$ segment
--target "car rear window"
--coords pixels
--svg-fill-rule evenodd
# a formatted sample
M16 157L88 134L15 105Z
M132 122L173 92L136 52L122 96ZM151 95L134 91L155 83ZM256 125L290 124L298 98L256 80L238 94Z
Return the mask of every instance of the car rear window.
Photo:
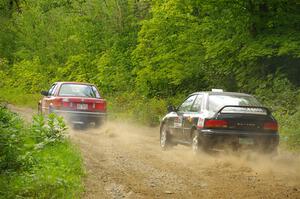
M83 97L100 98L100 96L95 86L90 85L78 84L62 84L62 85L59 92L59 96L66 96Z
M231 105L246 106L263 106L252 96L244 95L246 96L236 95L217 95L211 94L213 95L209 95L209 99L208 108L210 111L216 112L220 110L223 107L227 105Z

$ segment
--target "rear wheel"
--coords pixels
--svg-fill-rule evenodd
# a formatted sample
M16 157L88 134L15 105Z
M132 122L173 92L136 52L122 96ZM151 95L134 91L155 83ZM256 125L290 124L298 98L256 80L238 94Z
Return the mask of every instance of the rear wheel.
M106 121L107 123L107 118L105 117L101 118L99 118L94 121L95 125L95 126L93 127L98 128L102 126L105 125Z
M278 154L278 150L277 147L271 146L267 147L266 147L261 151L265 154L267 154L272 156L276 156Z
M171 147L172 146L170 138L170 135L167 129L166 125L163 125L160 132L160 145L163 151L164 150L165 150Z
M274 141L272 140L268 140L264 139L266 140L262 140L256 144L259 146L257 147L259 151L260 152L264 154L275 155L278 153L277 146L278 145L274 144Z
M85 122L81 123L76 123L72 124L72 126L73 130L77 130L82 131L86 129L87 129L89 124Z
M98 128L103 125L101 124L103 123L101 119L98 119L94 121L96 122L93 123L95 123L94 127L97 128Z
M202 150L206 152L210 150L211 146L209 140L205 137L200 134L197 130L193 130L192 133L192 149L194 153L198 153L201 149Z

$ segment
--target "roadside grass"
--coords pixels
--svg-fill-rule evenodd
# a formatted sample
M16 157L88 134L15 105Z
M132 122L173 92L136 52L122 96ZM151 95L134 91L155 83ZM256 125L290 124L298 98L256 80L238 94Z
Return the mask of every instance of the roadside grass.
M27 93L20 89L16 88L0 88L0 101L4 101L14 105L23 106L32 108L36 109L37 107L38 102L41 98L41 95L37 93L36 94L28 93Z
M1 184L2 189L1 194L5 198L76 198L80 198L80 196L83 191L82 179L83 173L81 158L77 149L71 144L71 143L67 142L65 143L61 143L46 147L42 152L34 153L31 158L33 159L34 163L29 170L9 172L1 175Z
M65 133L66 129L61 119L53 115L46 119L40 116L35 116L32 124L25 124L19 116L0 106L0 197L10 199L17 198L80 198L83 192L83 185L82 178L84 174L83 164L79 150L70 142Z

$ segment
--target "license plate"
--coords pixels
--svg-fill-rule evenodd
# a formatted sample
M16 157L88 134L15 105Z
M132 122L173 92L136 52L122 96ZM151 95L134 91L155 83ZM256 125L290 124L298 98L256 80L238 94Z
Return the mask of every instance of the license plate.
M239 144L246 145L253 145L254 143L253 139L251 138L239 138Z
M88 108L88 104L77 104L77 109L82 110L87 110Z

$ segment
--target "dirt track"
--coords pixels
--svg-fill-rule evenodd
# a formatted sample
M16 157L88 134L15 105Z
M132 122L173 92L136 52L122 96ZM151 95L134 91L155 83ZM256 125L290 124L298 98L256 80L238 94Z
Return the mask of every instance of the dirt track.
M98 130L78 131L72 133L73 140L79 145L82 151L87 169L86 188L86 192L83 198L300 198L300 159L288 153L280 155L272 159L269 157L256 154L240 154L232 155L221 152L209 155L205 154L194 155L189 147L182 146L178 146L169 151L162 152L159 146L158 129L154 128L149 128L117 122L113 122Z
M85 192L82 198L188 198L300 198L300 156L281 151L279 155L273 158L256 154L227 154L220 152L213 154L205 154L193 155L190 148L185 146L176 146L171 151L161 152L159 145L159 133L157 128L151 128L119 122L111 122L100 129L92 129L85 131L71 131L72 140L81 148L87 172L85 180ZM27 110L19 109L17 111L28 117Z

